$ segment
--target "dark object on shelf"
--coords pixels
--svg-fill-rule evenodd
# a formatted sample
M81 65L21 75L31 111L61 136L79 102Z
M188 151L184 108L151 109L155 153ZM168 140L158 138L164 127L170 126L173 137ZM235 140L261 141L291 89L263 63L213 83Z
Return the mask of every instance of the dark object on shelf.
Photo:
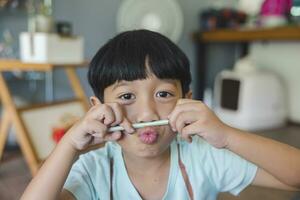
M57 22L56 25L56 31L59 35L64 36L72 36L72 27L71 23L67 22Z
M204 30L211 30L219 28L235 28L239 27L246 22L247 16L244 12L238 11L237 10L224 8L219 10L214 9L210 9L205 11L200 14L200 21L201 29Z
M25 8L26 0L0 0L0 9L12 9Z

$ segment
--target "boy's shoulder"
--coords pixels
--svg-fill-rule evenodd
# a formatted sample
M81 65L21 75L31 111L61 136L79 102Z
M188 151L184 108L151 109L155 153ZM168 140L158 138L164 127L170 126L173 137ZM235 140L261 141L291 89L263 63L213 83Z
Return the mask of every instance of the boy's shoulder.
M215 164L224 159L229 159L236 156L235 154L226 149L218 149L211 145L199 136L193 136L192 139L192 143L189 143L182 139L177 139L178 145L179 143L180 153L181 154L183 160L188 162L197 163Z

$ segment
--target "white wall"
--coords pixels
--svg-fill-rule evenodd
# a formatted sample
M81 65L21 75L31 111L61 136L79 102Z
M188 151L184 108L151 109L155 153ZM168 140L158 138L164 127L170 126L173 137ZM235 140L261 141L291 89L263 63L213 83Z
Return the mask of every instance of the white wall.
M286 98L288 109L288 115L290 120L295 122L300 123L300 43L294 41L290 42L275 42L255 43L251 46L250 51L250 55L252 59L256 62L258 67L271 70L276 72L282 79L285 86L287 95Z

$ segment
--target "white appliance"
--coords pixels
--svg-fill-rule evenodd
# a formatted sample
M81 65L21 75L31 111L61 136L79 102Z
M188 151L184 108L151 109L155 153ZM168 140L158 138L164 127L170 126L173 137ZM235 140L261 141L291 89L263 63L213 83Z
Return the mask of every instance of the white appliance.
M300 71L300 42L290 41L281 42L277 42L273 41L273 42L264 43L260 42L254 43L250 46L250 55L251 59L257 63L259 68L267 70L271 70L275 72L280 75L284 81L286 88L287 94L288 116L288 120L298 124L300 124L300 77L299 79Z
M62 37L57 34L51 33L45 33L37 32L39 33L34 33L22 32L19 37L20 43L20 56L22 61L27 62L40 63L65 64L80 63L84 61L84 42L82 37Z
M183 14L181 8L176 0L124 0L121 5L118 11L117 18L117 28L118 32L136 29L146 29L158 32L168 37L174 42L178 42L181 36L183 29Z
M287 113L285 102L285 97L286 97L282 83L276 75L270 72L261 70L256 70L248 68L247 70L223 71L218 75L215 81L214 92L215 103L214 104L214 111L221 120L227 124L237 128L249 131L253 131L277 128L284 125L286 121Z

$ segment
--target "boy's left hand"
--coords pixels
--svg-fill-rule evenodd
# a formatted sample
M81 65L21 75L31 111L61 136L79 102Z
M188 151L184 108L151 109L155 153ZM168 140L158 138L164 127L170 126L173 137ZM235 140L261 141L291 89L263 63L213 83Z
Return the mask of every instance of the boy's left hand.
M197 100L187 99L179 99L174 109L168 117L169 121L171 127L174 132L178 132L183 138L189 142L191 142L191 135L198 135L205 139L210 144L217 148L224 148L228 145L226 130L230 127L225 124L202 102Z

